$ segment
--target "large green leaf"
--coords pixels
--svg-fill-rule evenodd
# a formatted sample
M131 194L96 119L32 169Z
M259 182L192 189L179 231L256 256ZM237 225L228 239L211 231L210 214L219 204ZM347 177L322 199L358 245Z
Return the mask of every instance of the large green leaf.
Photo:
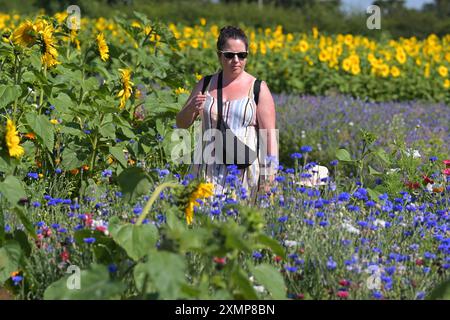
M6 241L4 245L0 249L0 284L3 284L10 276L11 278L11 273L17 271L19 266L22 255L22 251L20 245L17 241Z
M348 162L349 162L353 161L348 151L344 149L339 149L336 153L336 158L341 161Z
M14 176L10 175L8 176L7 176L3 182L0 182L0 192L9 202L12 206L15 206L20 199L26 197L26 194L21 182Z
M20 86L16 85L0 85L0 108L6 107L7 106L14 101L15 101L16 98L20 97L21 93L21 89Z
M147 292L157 291L160 299L175 299L180 298L181 287L186 285L185 273L186 265L183 257L174 253L163 251L152 251L148 258L148 261L137 265L134 271L134 277L138 290L142 291L145 286Z
M259 299L250 281L248 276L246 274L241 268L237 268L232 274L231 279L232 285L240 291L236 297L235 295L235 298L240 299L246 299L255 300Z
M121 189L123 193L125 201L130 201L135 199L138 197L149 193L151 187L150 178L145 172L142 168L136 167L132 167L124 170L118 177L118 182Z
M155 246L158 239L158 232L155 226L151 224L144 224L140 225L126 224L121 225L116 223L110 223L109 230L115 242L121 246L133 260L137 261L149 253Z
M443 282L440 284L434 289L432 291L428 296L427 299L432 300L450 300L450 279L447 279L449 280Z
M278 300L286 298L286 288L284 280L279 271L278 271L272 266L268 264L262 264L251 268L252 272L258 282L265 287L266 290L271 294L273 298Z
M257 239L258 244L271 249L276 255L280 256L285 259L285 252L284 248L280 245L278 241L265 235L258 235Z
M54 135L53 124L51 124L47 117L43 115L37 115L29 113L25 116L28 124L32 130L40 139L48 150L51 151L53 150L54 142Z
M65 170L69 170L81 167L82 165L87 164L88 159L88 155L86 153L82 152L77 152L69 148L66 148L62 153L62 160L61 165ZM81 146L80 149L82 148Z
M115 147L111 146L109 149L110 152L113 157L125 168L127 167L127 161L125 158L124 151L123 153L123 148L119 147Z
M84 270L77 274L74 270L74 273L59 280L51 284L44 292L44 299L49 300L67 300L71 299L78 300L96 300L119 299L125 288L124 284L118 281L111 280L108 270L106 266L94 264L89 270ZM79 275L79 288L77 288L77 278Z

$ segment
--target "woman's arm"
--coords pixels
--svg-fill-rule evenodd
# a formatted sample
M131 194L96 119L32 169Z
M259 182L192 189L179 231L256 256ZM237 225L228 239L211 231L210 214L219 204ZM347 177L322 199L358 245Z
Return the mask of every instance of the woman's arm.
M204 79L201 79L196 85L190 95L187 101L181 110L176 117L176 124L178 128L186 129L190 127L197 117L203 110L203 105L206 99L206 95L202 95L201 91L203 84Z
M262 134L262 138L267 141L267 157L264 159L259 159L262 171L262 176L263 180L272 182L278 167L278 132L276 128L276 117L275 104L271 93L266 83L262 81L257 111L258 126Z

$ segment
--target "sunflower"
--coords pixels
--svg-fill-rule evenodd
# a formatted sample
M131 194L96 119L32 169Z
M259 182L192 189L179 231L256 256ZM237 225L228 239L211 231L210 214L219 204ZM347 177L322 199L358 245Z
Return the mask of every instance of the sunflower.
M131 75L131 70L129 69L118 69L121 73L121 80L123 88L122 88L118 94L118 98L119 96L121 98L119 108L120 106L120 109L124 108L127 101L131 96L132 92L133 92L132 87L134 84L130 81Z
M98 50L102 61L105 61L109 59L109 49L107 44L103 33L101 33L97 36L96 41L97 39Z
M186 219L188 225L192 223L193 219L194 209L194 207L199 205L199 204L196 199L204 199L209 197L213 195L213 190L214 188L212 183L200 183L195 191L190 194L187 205L185 209L185 213Z
M392 76L396 78L397 77L399 77L401 73L399 69L396 66L392 66L390 71Z
M9 153L11 157L19 158L25 153L24 149L20 144L20 139L15 125L12 120L8 119L7 120L5 138L6 143Z
M52 67L58 64L57 58L58 54L57 50L55 46L55 40L53 36L53 27L50 25L46 25L42 31L38 31L41 38L41 50L42 54L41 59L43 64L44 64L48 67Z
M438 69L438 73L439 73L441 77L446 78L448 74L448 70L445 66L441 65Z
M24 22L13 32L13 42L16 44L26 47L34 44L36 39L34 35L33 36L34 28L33 23L28 20Z

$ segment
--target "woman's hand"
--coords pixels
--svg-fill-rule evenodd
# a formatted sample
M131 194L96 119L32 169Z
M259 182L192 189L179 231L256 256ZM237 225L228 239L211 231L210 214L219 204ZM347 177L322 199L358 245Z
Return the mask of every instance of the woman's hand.
M206 95L204 94L198 93L197 95L192 98L187 107L188 108L193 112L195 117L203 112L204 106L204 104L206 100Z

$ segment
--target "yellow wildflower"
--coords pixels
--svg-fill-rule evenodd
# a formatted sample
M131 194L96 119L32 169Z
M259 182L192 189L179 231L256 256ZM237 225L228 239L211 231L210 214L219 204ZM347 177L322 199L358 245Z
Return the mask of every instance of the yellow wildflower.
M119 104L120 109L124 108L127 101L131 96L133 89L132 91L133 82L130 81L131 77L131 70L129 69L118 69L121 73L121 81L123 88L119 91L118 96L118 97L122 98L120 100L120 106Z
M439 65L438 72L439 73L441 77L446 78L448 74L448 70L445 66L441 65L440 67Z
M446 79L443 84L444 88L446 89L450 89L450 80L448 79Z
M103 33L101 33L97 36L96 41L97 39L98 50L102 61L105 61L109 59L109 49Z
M185 93L189 93L189 91L181 87L180 87L176 89L175 92L178 96L179 95Z
M392 67L391 68L391 75L396 78L397 77L399 77L401 73L399 69L395 66L394 66Z
M200 183L195 191L190 195L188 203L185 210L185 215L188 226L189 225L193 222L194 207L199 205L199 203L195 200L200 199L204 199L209 197L213 195L213 191L214 187L212 183Z
M10 157L20 158L25 153L24 149L20 144L20 139L15 125L12 120L8 119L7 120L5 138L6 143L9 153Z
M13 32L13 42L16 44L23 46L27 46L32 45L34 44L36 39L35 38L33 34L34 31L33 24L31 21L28 20L24 22Z
M50 122L55 125L59 123L57 119L51 119Z

